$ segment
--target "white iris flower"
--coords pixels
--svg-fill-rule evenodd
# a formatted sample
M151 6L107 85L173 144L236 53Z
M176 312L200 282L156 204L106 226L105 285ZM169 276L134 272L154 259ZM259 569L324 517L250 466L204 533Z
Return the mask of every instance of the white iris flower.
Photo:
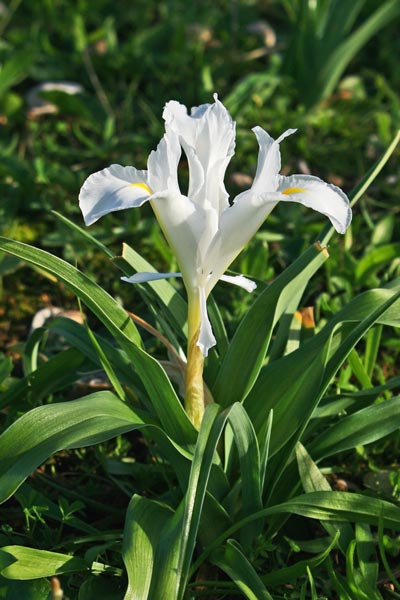
M177 259L182 273L141 273L125 280L134 283L148 281L157 278L182 276L189 297L189 305L197 303L199 325L195 343L205 357L215 341L207 314L206 299L219 279L223 279L251 291L257 286L243 276L230 277L223 274L280 200L298 202L327 216L339 233L344 233L351 220L351 212L347 196L338 187L326 183L316 177L305 175L281 176L280 141L297 130L289 129L276 140L260 127L253 128L260 148L257 169L253 184L250 189L240 194L230 203L224 184L224 175L235 148L235 123L215 94L214 103L193 107L189 116L186 107L175 101L167 102L163 113L166 131L156 150L150 153L147 170L138 170L130 166L124 167L115 164L92 175L85 181L80 193L80 205L86 225L90 225L109 212L138 207L149 201L163 232ZM189 187L187 195L181 193L178 178L178 166L183 148L189 167Z

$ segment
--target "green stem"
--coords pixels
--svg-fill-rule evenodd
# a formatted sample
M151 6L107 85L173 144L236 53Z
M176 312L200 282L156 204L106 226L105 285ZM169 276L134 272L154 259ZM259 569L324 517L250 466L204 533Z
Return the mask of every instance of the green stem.
M200 301L199 294L197 291L192 293L188 293L188 337L187 364L185 382L185 408L189 417L198 430L204 413L205 403L203 376L204 358L198 345L197 345L200 329Z

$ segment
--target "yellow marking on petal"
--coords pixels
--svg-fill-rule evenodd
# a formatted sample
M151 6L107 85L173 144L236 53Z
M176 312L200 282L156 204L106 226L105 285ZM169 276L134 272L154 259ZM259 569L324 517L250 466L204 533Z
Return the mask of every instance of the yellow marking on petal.
M307 190L303 188L299 188L293 187L295 188L287 188L287 189L282 191L281 193L286 195L290 195L296 193L303 193L307 192Z
M129 185L136 187L140 187L144 189L147 193L151 195L152 193L152 192L148 186L144 183L132 183Z

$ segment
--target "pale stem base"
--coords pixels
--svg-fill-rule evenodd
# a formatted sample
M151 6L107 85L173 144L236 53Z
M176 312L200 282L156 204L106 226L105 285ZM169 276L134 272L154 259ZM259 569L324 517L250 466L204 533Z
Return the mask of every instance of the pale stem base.
M188 339L187 364L185 382L185 408L188 415L194 425L198 430L205 410L205 399L203 377L204 358L200 349L197 344L200 328L200 301L198 293L194 293L188 296Z

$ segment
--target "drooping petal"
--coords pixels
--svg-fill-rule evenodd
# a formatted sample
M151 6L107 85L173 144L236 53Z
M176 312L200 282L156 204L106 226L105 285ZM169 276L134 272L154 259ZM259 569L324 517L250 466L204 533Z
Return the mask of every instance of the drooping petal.
M121 277L121 281L122 280L126 282L135 284L136 283L143 283L156 280L171 278L177 278L182 277L182 274L173 272L169 273L149 272L141 272L129 277L125 276Z
M152 192L148 184L148 180L147 171L138 170L133 167L123 167L120 165L114 164L109 167L93 174L86 179L80 191L79 198L79 203L86 225L90 225L98 220L102 216L111 212L140 206L148 200Z
M240 274L236 276L222 275L220 278L220 280L236 285L244 289L249 292L253 292L257 288L257 284L253 281Z
M281 200L298 202L323 214L329 218L336 231L343 234L346 230L350 223L352 214L346 194L339 187L326 183L317 177L306 175L295 175L287 177L280 177L278 191L282 193Z
M208 317L206 302L206 292L204 287L199 287L200 313L200 326L199 337L197 343L197 345L200 349L204 357L207 357L209 349L216 345L216 340L213 334L211 324Z

